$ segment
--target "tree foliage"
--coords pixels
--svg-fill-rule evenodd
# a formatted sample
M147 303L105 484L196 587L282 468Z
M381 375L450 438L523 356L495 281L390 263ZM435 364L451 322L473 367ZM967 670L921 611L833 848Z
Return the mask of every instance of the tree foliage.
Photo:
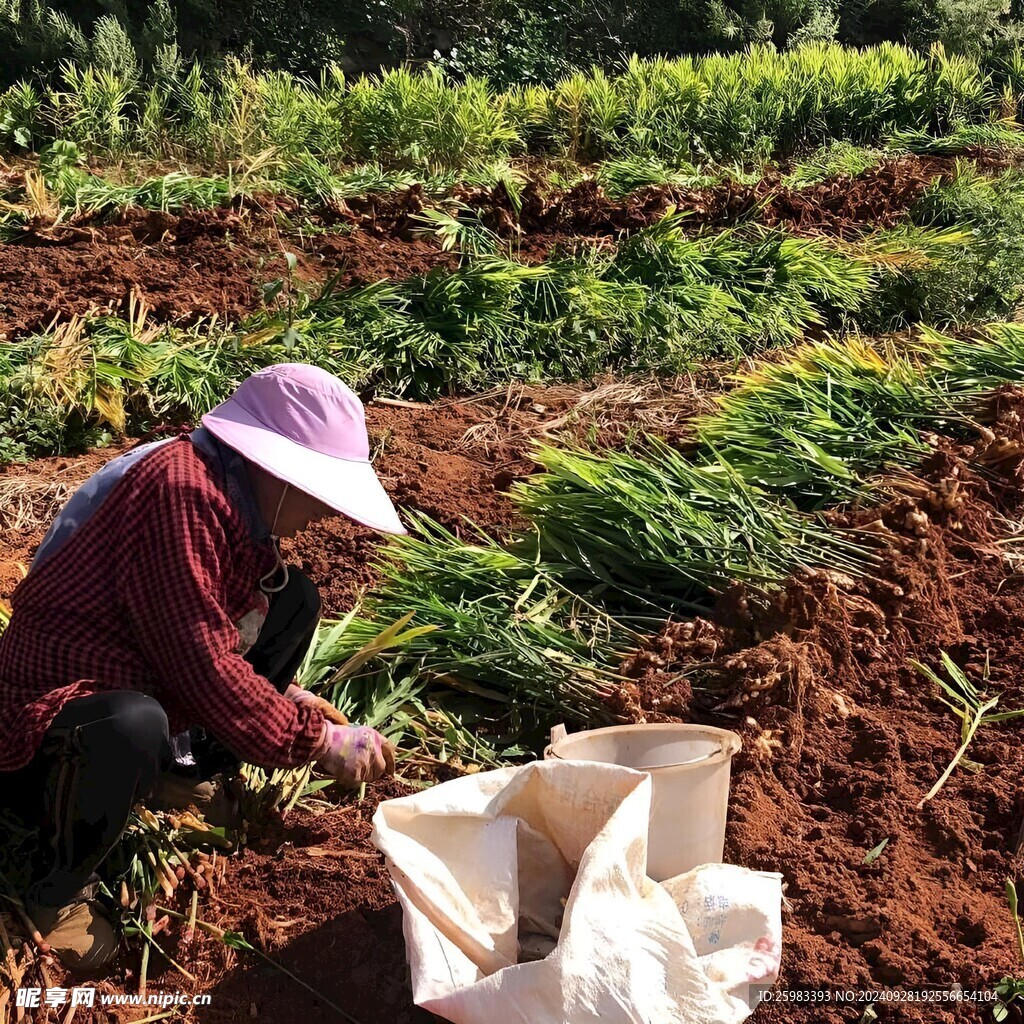
M595 63L610 67L632 52L646 56L737 50L753 42L784 47L805 42L834 40L861 46L891 40L923 48L938 40L952 51L978 55L995 50L1020 37L1020 3L995 0L600 0L366 0L184 0L0 0L0 78L5 85L27 76L51 73L67 58L122 72L135 61L144 69L233 54L267 67L312 75L333 61L352 74L412 62L435 61L455 76L485 75L499 86L556 80L575 68Z

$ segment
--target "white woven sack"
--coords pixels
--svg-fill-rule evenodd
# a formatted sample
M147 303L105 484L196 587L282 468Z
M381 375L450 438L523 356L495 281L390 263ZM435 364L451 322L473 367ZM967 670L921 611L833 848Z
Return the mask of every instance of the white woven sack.
M374 817L374 842L384 852L404 913L404 930L416 1004L457 1024L737 1024L749 1014L747 988L775 982L781 945L781 878L728 865L710 865L660 885L645 877L651 784L646 774L609 764L552 760L464 777L407 797L383 802ZM543 958L521 964L521 944Z

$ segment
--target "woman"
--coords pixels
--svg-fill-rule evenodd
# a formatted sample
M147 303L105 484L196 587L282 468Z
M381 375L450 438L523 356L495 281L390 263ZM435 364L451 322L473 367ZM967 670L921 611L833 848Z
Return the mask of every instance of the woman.
M69 968L89 971L108 961L116 947L116 934L95 897L95 871L120 838L136 800L172 789L187 802L210 803L209 774L242 760L266 768L294 768L313 761L345 785L371 781L394 769L393 750L375 730L350 726L330 705L294 685L294 676L316 632L320 600L311 581L281 560L277 541L337 512L384 533L405 532L372 467L362 405L356 395L329 373L305 364L284 364L258 371L187 436L145 445L111 461L72 497L43 540L28 575L14 594L12 621L0 640L0 801L41 826L41 856L24 899L28 915Z

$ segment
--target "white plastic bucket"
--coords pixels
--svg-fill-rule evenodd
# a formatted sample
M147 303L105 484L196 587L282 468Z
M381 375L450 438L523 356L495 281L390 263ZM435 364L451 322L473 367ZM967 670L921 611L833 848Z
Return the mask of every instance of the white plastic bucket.
M648 876L660 882L704 864L722 862L729 795L731 759L741 746L740 736L728 730L689 724L654 724L618 726L567 734L564 725L552 728L550 745L545 751L545 758L611 763L648 771L653 782L648 854Z

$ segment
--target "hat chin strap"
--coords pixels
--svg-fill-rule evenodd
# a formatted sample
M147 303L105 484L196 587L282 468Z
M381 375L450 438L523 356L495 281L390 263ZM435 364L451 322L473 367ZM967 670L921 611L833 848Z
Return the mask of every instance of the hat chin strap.
M279 500L270 532L275 554L276 564L274 568L260 579L259 587L264 594L274 594L280 592L289 584L289 567L282 559L279 548L279 538L275 533L281 509L285 498L291 485L285 483ZM279 586L271 586L269 582L280 570L283 574L283 580Z

